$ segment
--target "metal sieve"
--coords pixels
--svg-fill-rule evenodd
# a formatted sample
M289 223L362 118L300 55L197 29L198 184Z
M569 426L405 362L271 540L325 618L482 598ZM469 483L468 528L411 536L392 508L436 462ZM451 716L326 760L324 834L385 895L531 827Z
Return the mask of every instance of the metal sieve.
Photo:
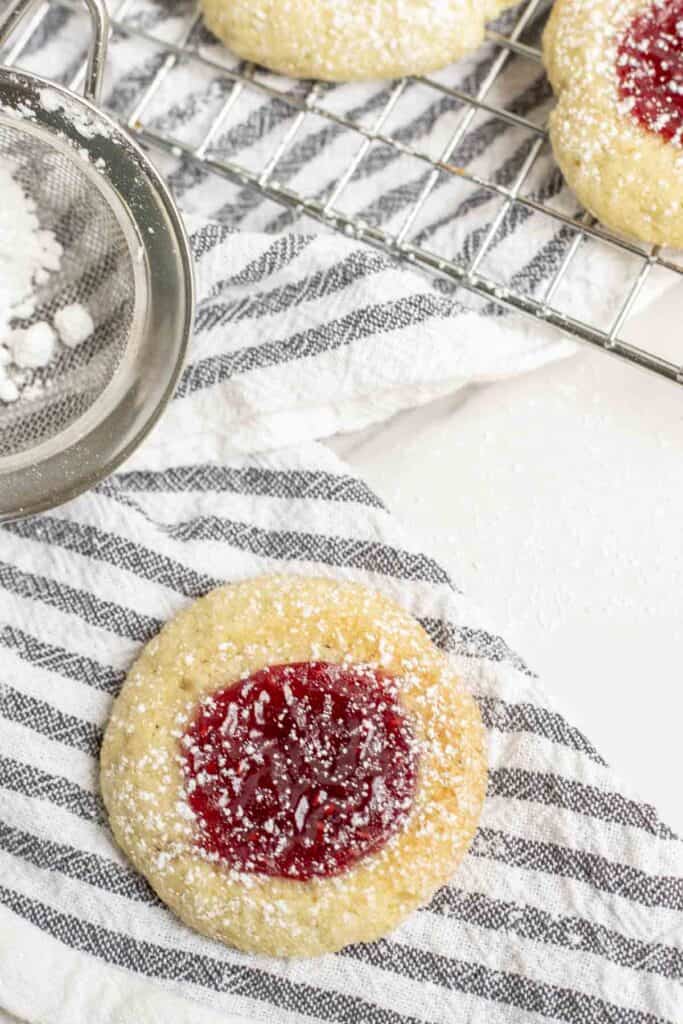
M178 380L191 331L194 301L191 253L182 222L168 190L145 154L116 123L98 109L109 27L103 0L85 0L93 22L84 98L37 76L6 67L0 68L0 163L10 163L13 177L34 202L41 228L51 230L63 249L61 265L38 289L34 314L15 325L22 330L39 321L52 321L59 310L78 302L87 308L95 325L92 334L77 347L60 347L47 365L27 372L19 401L0 404L0 521L32 514L66 501L99 481L130 455L158 419ZM34 0L16 0L0 21L0 47L34 6Z

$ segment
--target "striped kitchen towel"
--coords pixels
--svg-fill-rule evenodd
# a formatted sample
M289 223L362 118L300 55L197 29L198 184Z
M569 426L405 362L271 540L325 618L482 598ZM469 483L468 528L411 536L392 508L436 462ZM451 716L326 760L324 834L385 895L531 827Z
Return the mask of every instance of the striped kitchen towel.
M683 1018L683 846L652 809L624 790L592 744L553 707L525 663L489 630L438 563L410 543L374 494L316 442L271 453L206 463L201 451L193 461L124 470L89 494L51 513L0 529L0 1004L32 1022L107 1024L237 1021L345 1024L505 1024L559 1021L584 1024L679 1024ZM107 828L97 784L99 742L112 700L140 646L177 610L218 583L274 570L357 579L401 601L451 657L480 704L488 731L490 782L481 825L471 850L450 885L388 938L312 961L288 962L242 954L192 933L168 912L118 851Z

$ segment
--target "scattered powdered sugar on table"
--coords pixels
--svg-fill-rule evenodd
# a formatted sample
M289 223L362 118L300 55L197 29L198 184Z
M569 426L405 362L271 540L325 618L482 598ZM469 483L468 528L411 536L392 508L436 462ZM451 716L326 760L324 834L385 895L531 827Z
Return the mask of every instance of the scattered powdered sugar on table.
M20 323L36 316L41 292L61 266L63 250L54 233L42 227L34 201L19 181L16 167L6 158L0 162L0 320L0 403L13 403L21 397L35 398L40 388L29 371L47 367L57 354L60 340L65 347L74 348L92 335L94 326L90 313L81 304L71 304L59 310L54 317L54 326L46 320L39 320L23 328Z

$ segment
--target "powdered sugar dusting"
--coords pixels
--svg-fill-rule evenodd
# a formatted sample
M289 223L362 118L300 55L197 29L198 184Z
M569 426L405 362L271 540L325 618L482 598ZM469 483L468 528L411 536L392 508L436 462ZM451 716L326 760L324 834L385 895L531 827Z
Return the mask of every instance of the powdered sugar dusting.
M41 228L35 204L15 178L16 168L4 158L0 165L0 338L6 338L12 320L19 317L29 317L35 310L36 288L46 283L51 273L59 269L62 255L62 249L53 233Z
M202 0L207 26L238 55L288 75L336 80L372 79L422 73L448 64L474 49L483 41L485 23L513 4L513 0L487 0L486 4L464 0L366 0L362 3L334 2L303 3L286 0L274 5L268 0Z
M202 700L180 741L179 762L186 781L188 799L198 824L198 849L242 870L300 879L337 874L379 847L404 824L412 803L416 784L417 748L409 721L400 707L396 682L369 667L310 662L271 666Z
M39 97L42 108L49 112L65 112L68 118L69 123L83 139L89 141L98 136L110 139L112 130L107 123L91 115L84 109L77 108L75 104L66 102L58 91L50 87L45 87L40 92Z
M683 146L683 0L655 0L649 8L634 17L620 40L616 62L616 68L619 81L620 110L633 117L648 130L657 134L678 147Z

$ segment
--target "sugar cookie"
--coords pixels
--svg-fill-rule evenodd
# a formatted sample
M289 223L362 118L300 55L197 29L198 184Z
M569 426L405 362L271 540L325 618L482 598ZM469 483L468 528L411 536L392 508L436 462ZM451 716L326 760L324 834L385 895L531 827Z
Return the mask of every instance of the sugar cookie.
M271 0L201 0L207 27L239 56L286 75L340 81L399 77L408 74L422 74L448 64L479 46L483 40L485 23L513 4L513 0L331 0L298 0L294 3Z
M281 956L314 955L384 935L449 879L475 833L487 783L483 731L478 708L418 623L389 599L353 583L290 576L260 578L218 588L183 611L142 651L113 707L101 754L101 786L115 838L163 901L194 929L244 950Z

